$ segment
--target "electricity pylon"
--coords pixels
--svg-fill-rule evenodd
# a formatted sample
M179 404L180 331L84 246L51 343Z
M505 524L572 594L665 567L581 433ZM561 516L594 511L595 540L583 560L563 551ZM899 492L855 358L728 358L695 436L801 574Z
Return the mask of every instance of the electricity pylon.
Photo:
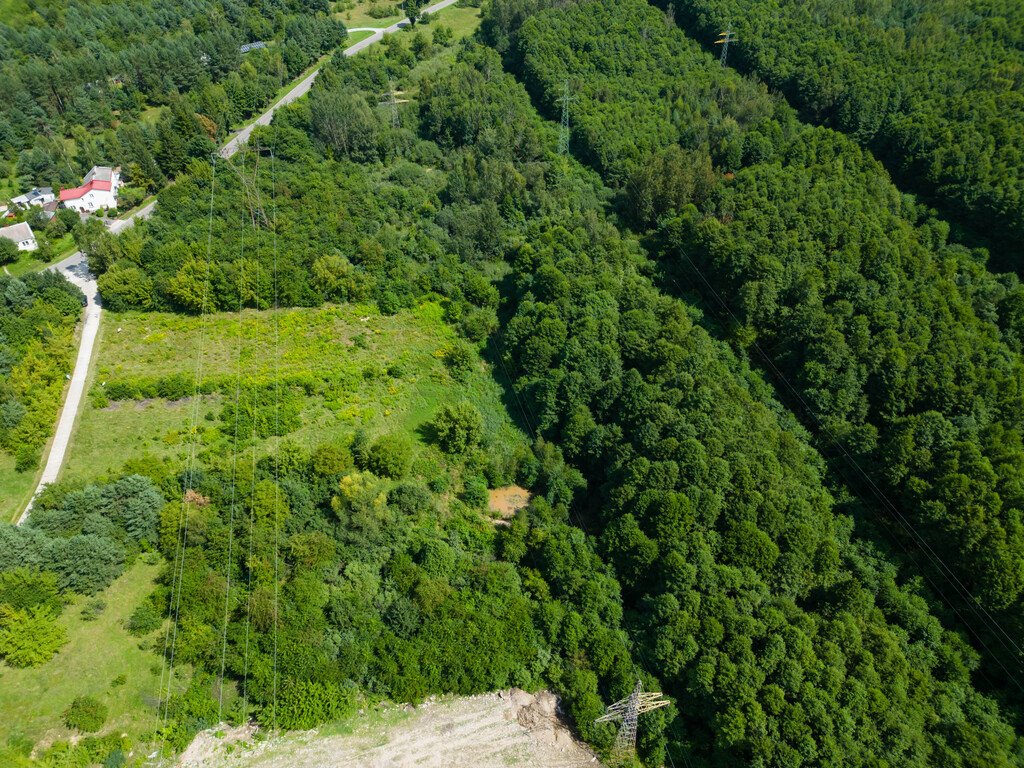
M393 83L389 81L389 90L384 100L378 102L378 106L385 106L389 107L392 126L394 128L399 128L401 124L398 106L399 104L408 103L408 99L398 98L405 92L395 89Z
M639 679L631 695L609 706L604 715L596 719L597 723L604 722L621 721L612 754L617 758L622 758L635 752L636 746L638 717L642 714L669 705L669 701L662 698L661 692L643 692L642 683Z
M720 56L720 63L722 66L726 66L727 54L730 43L735 42L737 38L730 28L727 28L727 30L721 33L715 43L717 45L722 45Z
M570 92L569 80L567 78L564 82L563 95L556 102L562 104L562 114L559 138L558 151L560 155L567 156L569 153L570 135L570 105L577 100Z

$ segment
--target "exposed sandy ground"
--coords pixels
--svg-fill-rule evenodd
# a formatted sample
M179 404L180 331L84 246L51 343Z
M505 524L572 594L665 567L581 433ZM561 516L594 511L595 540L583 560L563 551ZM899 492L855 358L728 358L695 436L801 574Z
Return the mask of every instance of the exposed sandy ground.
M416 708L389 705L354 718L346 732L336 727L320 734L316 731L289 734L255 742L251 728L222 731L224 738L217 738L212 730L200 734L179 761L180 768L413 768L504 768L512 766L555 768L601 768L595 756L575 740L556 715L556 698L546 691L535 696L516 689L493 694L429 701Z
M489 511L494 515L498 516L501 520L496 522L506 521L514 517L516 512L529 504L530 494L528 489L513 485L489 491Z

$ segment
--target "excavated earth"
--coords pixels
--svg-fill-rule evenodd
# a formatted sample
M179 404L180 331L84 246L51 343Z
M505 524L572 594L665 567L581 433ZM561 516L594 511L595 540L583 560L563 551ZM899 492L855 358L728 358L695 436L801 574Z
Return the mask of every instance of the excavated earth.
M557 697L545 690L535 695L516 689L491 694L458 698L430 699L419 706L391 705L363 712L341 727L261 738L252 727L211 729L198 735L179 761L180 768L446 768L506 768L510 766L542 766L549 768L599 768L597 757L571 735L559 717Z

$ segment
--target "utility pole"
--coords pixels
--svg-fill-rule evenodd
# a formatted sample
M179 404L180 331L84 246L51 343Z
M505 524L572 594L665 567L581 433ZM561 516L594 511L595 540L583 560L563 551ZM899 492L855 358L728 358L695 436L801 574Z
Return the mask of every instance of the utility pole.
M596 719L596 723L605 722L621 721L612 754L619 759L635 753L636 748L637 728L639 715L667 706L670 702L662 698L661 692L643 692L642 683L639 679L631 695L609 706L604 715Z
M737 38L731 30L731 27L727 27L727 30L721 33L715 43L717 45L722 45L720 57L720 63L722 66L726 66L727 54L730 43L735 42Z
M563 96L555 102L562 104L562 111L561 124L559 136L558 153L564 156L569 155L569 147L571 134L570 129L570 105L577 100L570 92L569 79L564 80Z

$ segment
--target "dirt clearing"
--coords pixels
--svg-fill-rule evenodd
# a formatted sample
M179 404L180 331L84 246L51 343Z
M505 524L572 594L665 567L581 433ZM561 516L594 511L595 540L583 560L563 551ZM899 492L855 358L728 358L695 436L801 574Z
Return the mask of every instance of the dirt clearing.
M557 716L555 696L545 691L534 696L518 689L471 697L429 700L419 707L385 705L355 716L345 723L315 731L289 734L264 741L254 741L250 729L221 730L219 739L214 730L201 733L178 762L181 768L366 768L505 768L512 766L555 768L599 768L601 764L587 748L575 740Z
M489 497L488 508L491 513L506 521L515 516L516 512L528 505L530 500L530 494L528 489L513 485L488 491Z

